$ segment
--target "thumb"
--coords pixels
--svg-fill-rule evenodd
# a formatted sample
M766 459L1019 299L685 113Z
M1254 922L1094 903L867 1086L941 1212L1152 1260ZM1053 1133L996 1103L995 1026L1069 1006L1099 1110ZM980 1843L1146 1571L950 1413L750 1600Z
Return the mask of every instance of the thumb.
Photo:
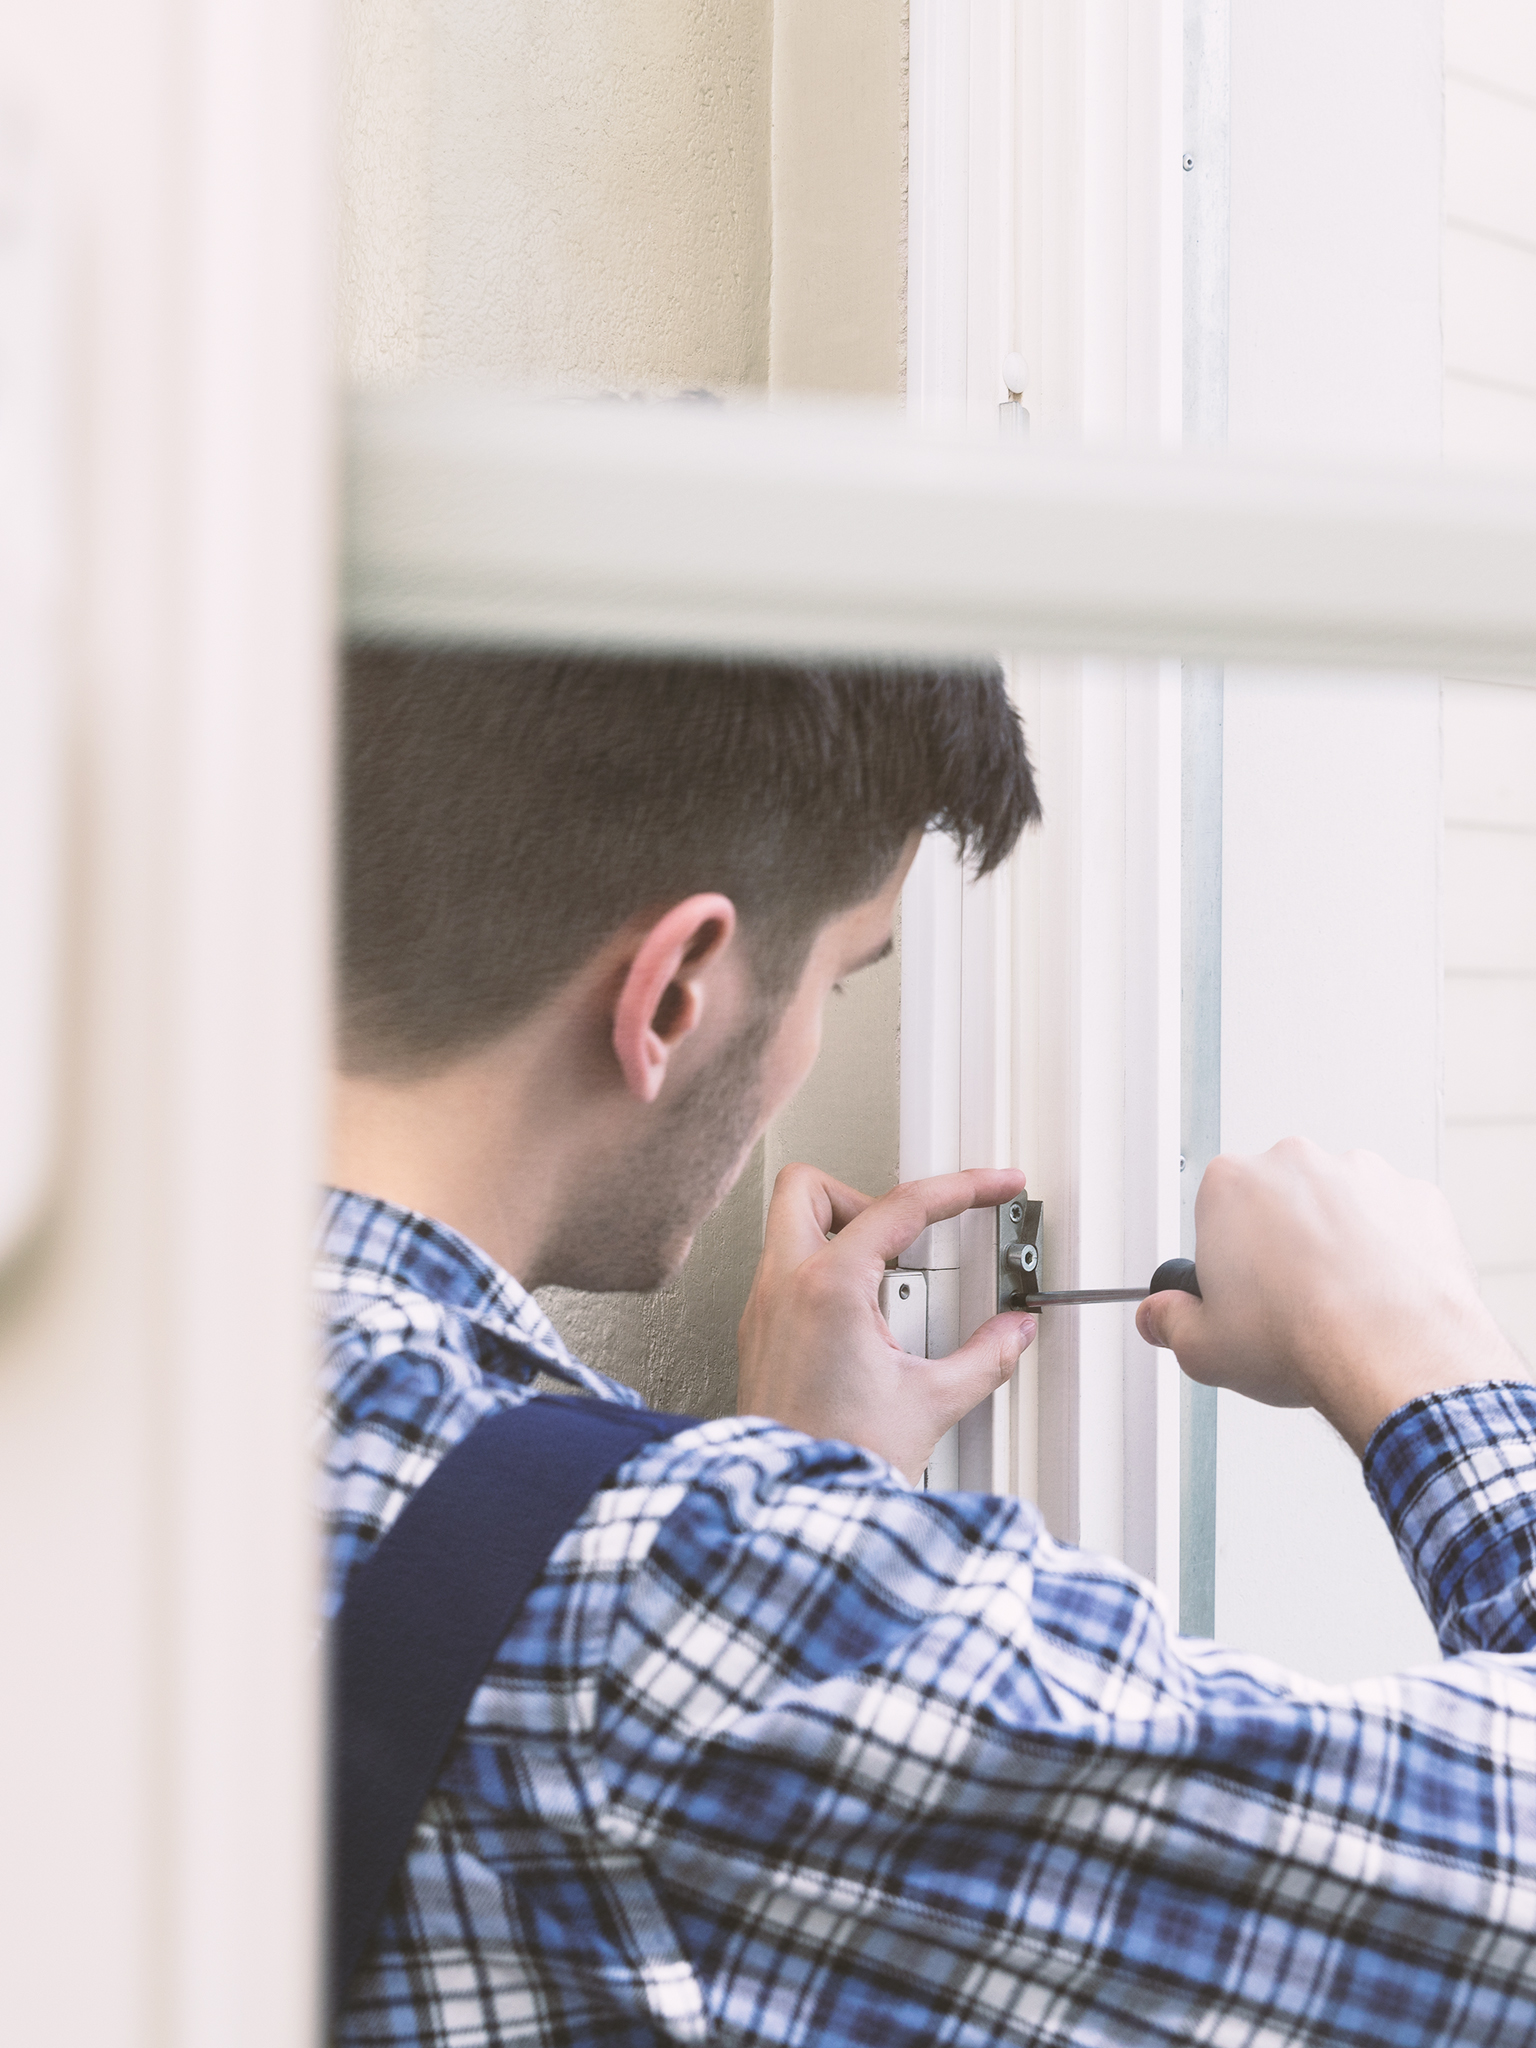
M1197 1345L1204 1304L1200 1298L1178 1290L1168 1290L1146 1297L1138 1306L1135 1319L1138 1332L1149 1345L1172 1350L1183 1362L1186 1353L1192 1353Z
M950 1413L950 1421L959 1419L1010 1379L1024 1350L1033 1342L1037 1328L1035 1316L1013 1313L998 1315L982 1325L960 1348L936 1364L934 1391Z

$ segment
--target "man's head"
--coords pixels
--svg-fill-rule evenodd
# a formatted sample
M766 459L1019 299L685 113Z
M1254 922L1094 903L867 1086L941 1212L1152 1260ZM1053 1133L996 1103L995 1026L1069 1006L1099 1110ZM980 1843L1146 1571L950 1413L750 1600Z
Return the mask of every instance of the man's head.
M678 1263L700 1219L731 1183L752 1140L815 1058L823 999L837 980L886 947L901 877L924 829L948 829L983 871L999 862L1038 807L1022 736L997 670L359 646L347 655L343 714L339 1030L343 1096L398 1125L409 1101L449 1120L473 1113L488 1145L516 1146L542 1181L547 1226L519 1277L608 1287L654 1285Z

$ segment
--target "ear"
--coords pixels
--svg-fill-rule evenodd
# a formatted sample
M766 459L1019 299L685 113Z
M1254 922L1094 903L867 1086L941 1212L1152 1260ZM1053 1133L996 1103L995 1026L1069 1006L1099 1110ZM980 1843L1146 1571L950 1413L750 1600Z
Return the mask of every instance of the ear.
M699 1024L705 1006L704 973L728 946L736 927L736 911L730 899L718 894L698 894L678 903L645 932L625 976L614 1013L613 1046L630 1093L643 1103L653 1103L659 1095L672 1053Z

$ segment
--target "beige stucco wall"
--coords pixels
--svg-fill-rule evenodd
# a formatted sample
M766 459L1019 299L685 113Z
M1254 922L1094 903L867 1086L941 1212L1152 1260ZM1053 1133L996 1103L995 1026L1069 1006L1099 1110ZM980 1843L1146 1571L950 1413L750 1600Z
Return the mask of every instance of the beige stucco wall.
M347 368L362 377L471 369L576 390L665 386L755 386L767 381L769 323L772 0L346 0L343 12L341 337Z
M908 8L886 0L776 0L774 11L772 121L772 285L770 319L770 373L773 389L901 395L905 379Z
M339 339L344 375L361 384L465 372L511 377L566 391L821 390L899 395L904 381L906 6L885 0L735 0L344 0ZM773 1125L728 1202L704 1226L680 1278L651 1297L548 1292L545 1303L573 1347L661 1404L705 1413L734 1407L735 1331L760 1249L763 1212L779 1165L803 1157L874 1193L894 1184L897 1152L898 963L893 959L859 977L829 1007L824 1052L803 1092Z

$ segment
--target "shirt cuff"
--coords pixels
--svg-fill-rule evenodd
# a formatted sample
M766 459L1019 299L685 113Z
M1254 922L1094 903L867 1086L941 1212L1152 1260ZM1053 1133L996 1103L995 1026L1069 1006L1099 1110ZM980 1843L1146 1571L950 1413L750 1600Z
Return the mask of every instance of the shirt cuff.
M1447 1654L1468 1650L1519 1652L1536 1648L1536 1384L1500 1381L1456 1388L1417 1398L1390 1414L1370 1437L1363 1458L1364 1477Z

